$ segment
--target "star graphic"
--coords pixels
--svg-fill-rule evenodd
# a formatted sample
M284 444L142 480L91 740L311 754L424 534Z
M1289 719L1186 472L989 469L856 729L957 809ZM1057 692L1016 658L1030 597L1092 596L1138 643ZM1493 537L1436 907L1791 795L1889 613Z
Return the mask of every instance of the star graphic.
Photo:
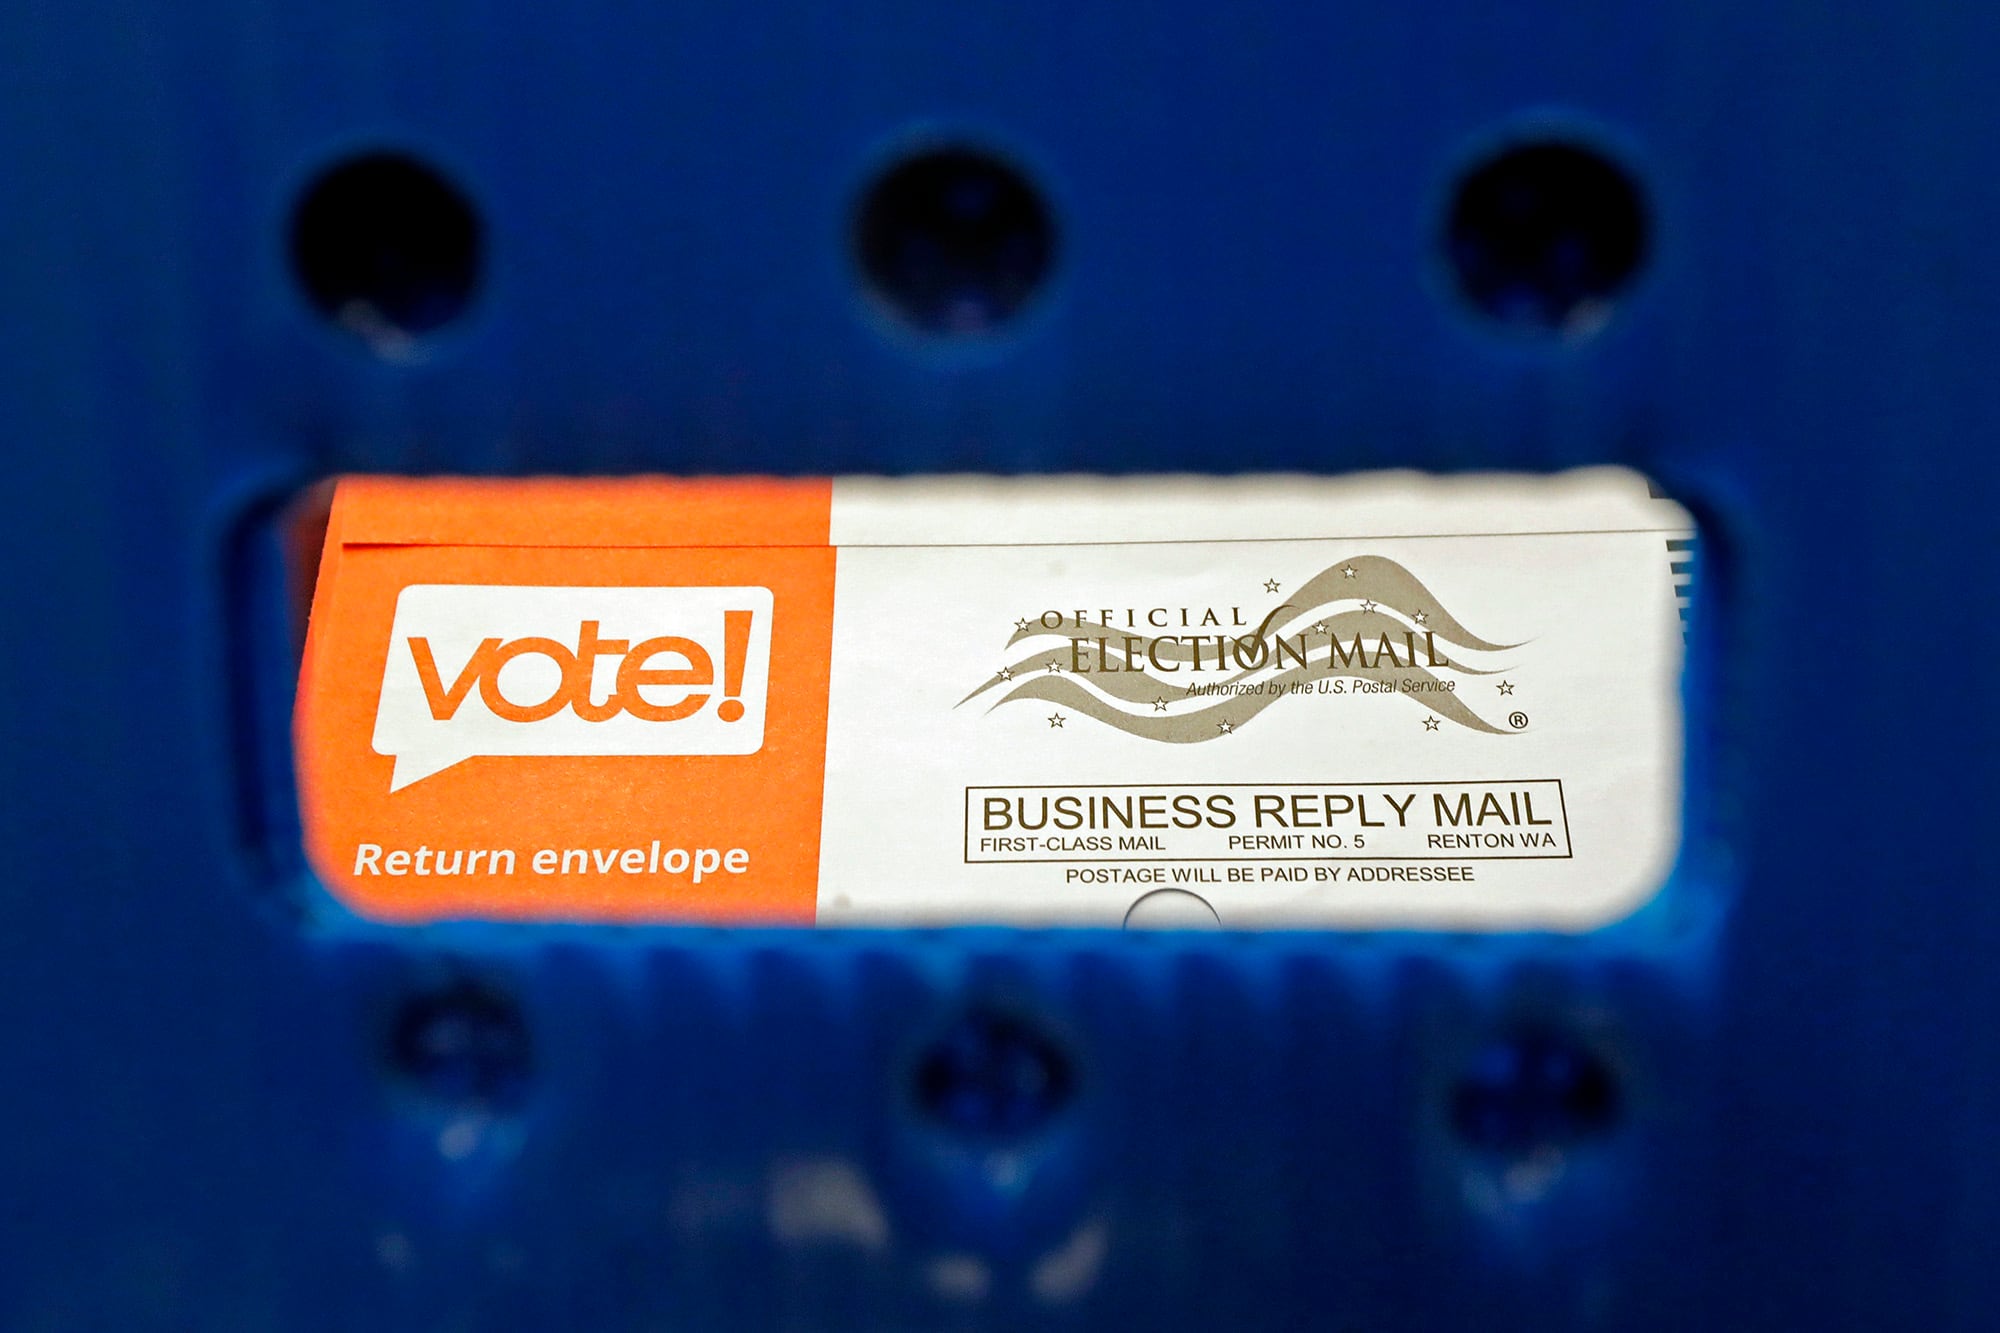
M1004 666L998 670L996 674L999 679L1004 681L1011 679L1014 673L1011 667Z
M1417 624L1421 625L1427 623L1428 616L1425 611L1419 610L1414 614L1413 619Z
M1060 673L1063 669L1062 665L1057 661L1052 659L1046 663L1046 668L1049 672L1056 673Z
M1312 633L1325 634L1330 632L1330 623L1324 619L1315 623L1311 628Z
M1028 630L1030 623L1027 619L1023 618L1015 621L1017 631L1024 631Z
M1274 579L1267 579L1264 584L1265 591L1269 593L1277 593L1280 589L1280 582Z
M1497 686L1499 693L1503 695L1511 695L1515 689L1510 682L1504 681L1500 681Z
M1364 612L1373 612L1376 608L1377 604L1370 600L1364 599L1361 604L1361 610Z
M1168 707L1168 701L1162 697L1158 697L1152 702L1156 711L1167 711Z
M1345 578L1351 579L1357 577L1357 571L1351 564L1343 567L1341 572Z
M1218 723L1219 732L1223 734L1229 734L1233 732L1234 728L1234 724L1226 719Z
M1051 728L1063 728L1065 719L1063 714L1058 713L1050 716L1048 720Z
M1438 719L1434 717L1429 717L1424 719L1424 726L1427 731L1434 732L1439 729L1440 723Z

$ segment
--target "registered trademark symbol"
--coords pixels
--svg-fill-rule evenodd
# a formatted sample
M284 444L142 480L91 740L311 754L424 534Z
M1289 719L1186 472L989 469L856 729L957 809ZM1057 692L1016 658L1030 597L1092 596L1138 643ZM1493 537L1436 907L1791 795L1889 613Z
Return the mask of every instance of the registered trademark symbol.
M1510 726L1517 730L1526 728L1529 724L1529 717L1525 712L1515 711L1509 714L1508 719Z

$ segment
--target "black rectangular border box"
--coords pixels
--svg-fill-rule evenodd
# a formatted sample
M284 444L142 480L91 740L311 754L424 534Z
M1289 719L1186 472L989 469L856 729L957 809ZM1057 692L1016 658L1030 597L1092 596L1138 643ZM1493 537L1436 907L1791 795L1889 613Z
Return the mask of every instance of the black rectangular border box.
M1574 858L1573 837L1567 820L1566 795L1561 778L1533 778L1458 780L1434 778L1408 781L1131 784L1097 784L1051 783L971 786L964 788L961 833L962 865L969 866L1045 864L1076 864L1148 862L1186 863L1355 861L1359 862L1530 861ZM1487 856L1481 855L1392 856L1359 854L1313 855L1162 856L1098 855L1002 858L974 860L970 855L970 808L973 792L1004 791L1076 791L1252 789L1295 787L1368 787L1513 786L1525 783L1554 784L1557 788L1566 851L1558 855Z

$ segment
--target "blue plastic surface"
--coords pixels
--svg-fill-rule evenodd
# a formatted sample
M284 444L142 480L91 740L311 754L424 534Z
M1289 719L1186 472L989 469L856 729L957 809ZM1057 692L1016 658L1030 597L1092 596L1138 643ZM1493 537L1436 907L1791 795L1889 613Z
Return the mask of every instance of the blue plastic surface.
M2000 896L1986 839L1995 802L1994 443L2000 436L2000 9L1952 4L926 5L183 3L81 3L0 8L0 416L7 436L0 592L0 1329L1233 1328L1988 1329L2000 1281ZM927 935L500 930L324 931L303 920L285 734L290 668L272 514L297 487L334 472L1549 469L1608 461L1639 466L1699 513L1706 541L1692 680L1688 837L1669 911L1591 937ZM1602 146L1640 182L1653 219L1648 264L1603 329L1570 340L1496 331L1458 303L1440 267L1440 224L1455 175L1507 136L1549 129ZM1001 334L936 340L893 325L860 293L846 245L858 192L904 146L942 138L1009 153L1045 193L1061 241L1047 294ZM285 224L304 183L347 154L386 146L429 160L466 190L486 226L486 278L464 320L395 358L324 322L291 277Z

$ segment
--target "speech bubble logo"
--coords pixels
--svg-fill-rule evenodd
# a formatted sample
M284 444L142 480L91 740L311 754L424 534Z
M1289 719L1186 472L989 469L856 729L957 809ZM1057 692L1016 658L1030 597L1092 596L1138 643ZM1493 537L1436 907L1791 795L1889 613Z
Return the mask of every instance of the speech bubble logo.
M761 750L767 706L773 593L765 587L573 587L411 584L398 596L372 740L374 751L394 758L392 793L473 757L522 757L748 755Z

